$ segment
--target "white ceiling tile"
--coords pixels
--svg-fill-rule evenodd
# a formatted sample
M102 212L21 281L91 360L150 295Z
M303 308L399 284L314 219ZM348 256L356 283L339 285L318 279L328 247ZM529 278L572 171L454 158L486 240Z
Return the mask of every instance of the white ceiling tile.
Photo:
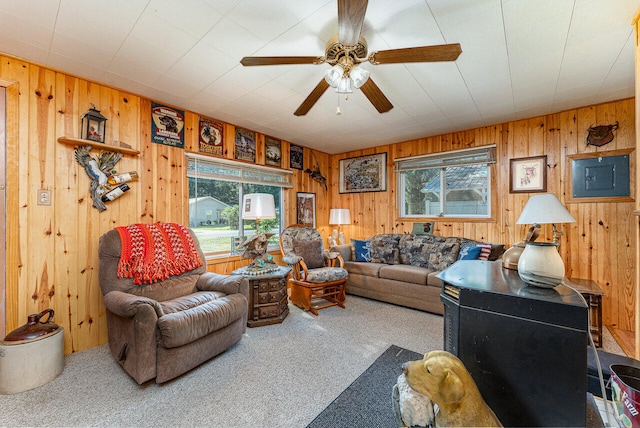
M329 88L305 116L297 117L292 114L323 77L328 65L291 65L244 67L238 63L243 56L323 56L327 41L338 33L337 0L182 0L113 0L101 3L83 0L4 0L0 2L0 51L16 56L217 119L323 151L334 153L482 126L634 96L635 90L634 34L630 23L639 6L634 0L370 0L362 32L371 51L446 43L461 43L462 53L456 62L375 65L361 64L395 107L387 113L379 114L359 89L346 101ZM343 114L335 114L339 102Z
M197 39L201 38L227 13L223 10L219 12L214 5L208 5L204 0L182 0L178 2L173 0L151 0L148 5L146 12L150 13L164 21L167 25L174 26Z

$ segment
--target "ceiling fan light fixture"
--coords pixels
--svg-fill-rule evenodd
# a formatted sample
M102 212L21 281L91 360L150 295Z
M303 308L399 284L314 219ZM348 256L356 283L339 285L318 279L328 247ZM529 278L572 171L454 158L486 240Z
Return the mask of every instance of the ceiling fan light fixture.
M325 80L330 86L335 88L339 85L342 78L343 78L344 72L343 68L338 63L325 72Z
M359 67L353 67L350 72L350 76L353 81L353 86L358 89L369 79L370 73L368 70L363 69Z
M336 92L339 93L352 93L353 91L351 78L347 77L342 77L337 87L336 88Z

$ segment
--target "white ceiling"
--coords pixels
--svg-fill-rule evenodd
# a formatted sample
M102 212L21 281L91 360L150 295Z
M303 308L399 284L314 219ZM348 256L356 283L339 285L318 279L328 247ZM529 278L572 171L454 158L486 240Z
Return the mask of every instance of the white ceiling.
M460 42L463 52L456 62L381 65L361 64L395 107L389 113L379 114L359 90L340 102L342 114L337 116L338 95L330 88L306 116L294 117L293 113L323 77L328 64L312 65L242 67L239 62L243 56L323 56L326 42L337 33L337 0L0 0L0 51L223 121L332 154L519 119L634 96L634 41L631 21L640 5L638 0L370 0L363 30L370 51Z

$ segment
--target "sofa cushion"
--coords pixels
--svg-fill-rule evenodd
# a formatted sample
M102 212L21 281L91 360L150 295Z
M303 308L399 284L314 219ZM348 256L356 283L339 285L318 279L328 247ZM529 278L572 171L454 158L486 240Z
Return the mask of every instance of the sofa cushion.
M476 245L462 245L458 256L458 260L476 260L479 258L482 248Z
M401 235L395 234L382 234L374 236L370 239L371 253L371 261L376 263L395 264L400 264L400 255L398 246Z
M294 239L293 244L294 252L298 255L302 257L308 269L320 268L325 266L323 251L323 242L319 240L300 240Z
M490 252L487 259L486 257L484 260L494 261L499 259L505 251L505 247L504 244L496 244L478 241L473 240L465 238L461 238L461 247L467 246L471 246L490 245ZM462 253L462 247L461 250Z
M160 334L159 344L166 348L175 348L193 342L232 323L246 314L247 306L247 301L243 294L234 294L219 298L191 308L165 315L159 318L157 324Z
M401 240L401 260L403 264L424 267L433 270L440 270L444 269L456 261L460 250L459 238L448 238L423 235L408 235Z
M380 278L412 283L423 285L427 284L427 275L432 272L432 270L422 267L406 265L386 265L381 268L379 272Z
M379 270L383 267L389 265L382 263L377 263L371 262L367 263L359 262L344 262L344 267L350 274L353 273L373 277L379 277Z
M353 239L352 242L354 247L355 257L356 262L371 262L371 248L370 241L366 240L357 240Z
M433 249L435 245L448 242L458 242L456 238L447 238L429 235L416 235L408 234L402 236L399 241L400 261L402 264L427 267L427 259L429 255L429 251Z
M481 249L480 254L478 258L480 260L488 260L491 253L491 245L489 244L482 243L477 246Z

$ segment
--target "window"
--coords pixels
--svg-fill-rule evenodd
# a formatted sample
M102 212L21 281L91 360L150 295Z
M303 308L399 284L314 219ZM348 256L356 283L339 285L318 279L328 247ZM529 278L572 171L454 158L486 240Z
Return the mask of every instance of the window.
M260 233L274 233L269 242L270 249L277 247L283 224L282 210L283 204L283 188L292 187L290 183L291 172L289 171L255 165L247 165L237 162L193 154L187 154L188 161L189 203L189 227L194 231L205 254L209 256L233 254L238 252L238 246L248 237L256 233L256 220L242 220L239 209L245 193L273 193L276 211L276 219L260 221Z
M400 217L453 217L486 218L491 217L491 164L496 163L495 145L476 148L421 156L395 159L396 167Z

